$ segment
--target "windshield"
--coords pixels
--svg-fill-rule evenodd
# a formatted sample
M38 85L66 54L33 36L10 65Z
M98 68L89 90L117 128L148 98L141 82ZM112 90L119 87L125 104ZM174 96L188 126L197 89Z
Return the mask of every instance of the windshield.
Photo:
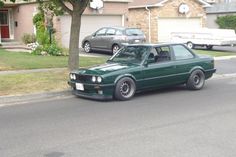
M132 29L126 29L126 35L130 36L134 36L143 35L143 33L140 29L136 29L130 28Z
M109 61L116 62L123 62L128 63L141 64L143 60L144 60L147 53L150 49L150 47L144 46L126 46L128 47L124 47L117 52Z

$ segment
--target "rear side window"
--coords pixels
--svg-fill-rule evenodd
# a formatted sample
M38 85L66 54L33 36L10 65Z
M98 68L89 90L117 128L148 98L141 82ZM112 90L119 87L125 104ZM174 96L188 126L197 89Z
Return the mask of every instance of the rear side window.
M126 31L126 35L131 36L136 36L143 35L143 33L140 29L136 29L130 28L131 29L126 29L125 33Z
M175 57L176 60L180 60L193 58L194 56L190 51L183 46L181 45L174 45L173 48L174 53Z
M106 33L106 35L115 35L116 30L111 28L112 29L108 29Z
M116 33L116 35L123 35L122 31L121 30L117 30Z

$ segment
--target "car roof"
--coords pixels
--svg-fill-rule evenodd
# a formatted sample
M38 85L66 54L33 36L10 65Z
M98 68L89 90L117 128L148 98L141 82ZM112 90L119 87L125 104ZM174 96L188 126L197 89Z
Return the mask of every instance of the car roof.
M105 28L112 28L121 30L130 29L138 29L140 28L128 27L117 26L114 26L110 27L102 27Z
M177 45L184 45L181 43L160 43L152 44L148 43L145 43L141 44L126 44L128 45L124 44L124 46L144 46L151 47L164 46Z

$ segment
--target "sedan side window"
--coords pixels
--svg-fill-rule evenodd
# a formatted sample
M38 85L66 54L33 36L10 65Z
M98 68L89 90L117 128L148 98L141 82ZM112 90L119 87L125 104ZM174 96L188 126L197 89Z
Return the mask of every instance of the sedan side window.
M104 36L106 32L107 29L106 28L102 28L104 29L99 29L101 30L97 31L96 36Z
M177 60L189 59L194 57L192 53L187 49L183 46L181 45L174 45L173 48L176 61Z
M161 62L170 61L171 59L171 55L169 46L160 46L162 47L158 47L156 48L157 54L157 56L155 56L155 59L157 63Z
M106 33L106 35L115 35L116 30L114 29L108 29Z

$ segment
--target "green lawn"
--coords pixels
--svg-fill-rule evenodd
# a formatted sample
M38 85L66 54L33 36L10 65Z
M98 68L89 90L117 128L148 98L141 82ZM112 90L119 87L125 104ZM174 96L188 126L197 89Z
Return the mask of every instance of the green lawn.
M232 55L236 55L236 53L228 52L217 51L211 50L193 50L195 53L204 55L208 55L213 57L228 56Z
M58 68L67 67L68 63L68 56L41 56L33 55L28 53L20 52L9 52L5 50L1 49L0 50L0 71L7 70L11 70L30 69L51 68ZM93 65L98 64L104 63L107 59L109 57L80 57L80 67L85 67Z
M29 94L43 92L55 91L59 91L67 89L69 89L69 86L67 85L68 75L69 72L66 70L62 70L64 71L60 71L52 72L53 71L47 72L32 73L22 74L16 74L0 75L0 96L9 95L14 95Z

